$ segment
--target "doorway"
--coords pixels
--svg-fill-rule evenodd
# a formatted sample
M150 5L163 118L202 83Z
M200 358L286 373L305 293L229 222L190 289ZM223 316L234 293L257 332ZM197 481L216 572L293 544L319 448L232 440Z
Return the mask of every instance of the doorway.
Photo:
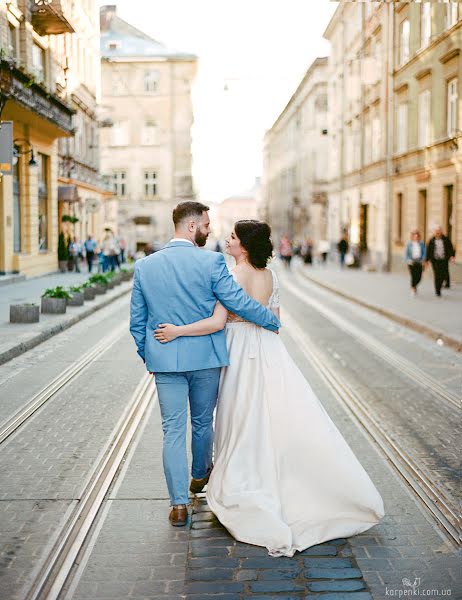
M418 214L417 216L418 228L421 234L422 239L426 244L427 238L427 189L423 189L418 191Z

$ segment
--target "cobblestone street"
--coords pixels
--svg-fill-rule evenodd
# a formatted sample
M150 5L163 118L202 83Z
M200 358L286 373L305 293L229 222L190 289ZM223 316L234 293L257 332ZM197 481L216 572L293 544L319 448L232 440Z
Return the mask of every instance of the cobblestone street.
M297 271L279 271L283 301L281 335L291 354L329 414L376 485L385 502L385 518L377 526L353 538L332 540L286 558L271 558L265 549L235 541L209 510L203 493L192 498L191 516L185 528L172 528L168 521L169 501L162 468L162 432L155 386L138 357L128 331L128 295L124 295L55 336L0 366L0 597L4 600L59 598L71 600L174 599L187 598L256 599L381 600L419 588L429 599L446 595L461 598L460 555L453 538L457 527L452 515L459 503L460 433L459 403L462 357L456 350L436 344L433 340L317 286ZM438 493L443 503L432 501L432 493ZM342 381L343 392L335 382Z

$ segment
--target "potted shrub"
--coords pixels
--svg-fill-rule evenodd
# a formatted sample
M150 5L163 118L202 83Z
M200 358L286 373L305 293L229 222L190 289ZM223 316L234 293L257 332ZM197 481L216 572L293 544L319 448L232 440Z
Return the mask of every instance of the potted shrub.
M10 305L10 323L34 323L39 322L39 306L34 303L23 303L25 304Z
M107 285L108 289L113 289L115 286L115 282L114 280L115 276L115 272L111 271L108 272L103 275L106 277Z
M84 295L84 299L85 301L90 300L94 300L96 295L96 292L94 286L90 281L86 281L82 286L82 290Z
M63 232L59 233L58 246L58 254L59 270L64 273L67 269L67 263L69 256L68 248L66 244L65 237Z
M122 281L128 281L131 279L132 275L132 271L125 268L121 268L120 273Z
M95 274L90 277L88 281L92 284L94 285L94 287L96 294L100 295L101 294L105 294L108 288L107 285L107 279L105 275L101 274Z
M41 312L51 314L64 314L66 311L67 301L71 299L71 294L62 286L58 286L55 288L47 288L41 298Z
M82 306L84 303L84 297L83 288L80 284L80 286L71 286L69 289L71 296L71 297L67 302L68 306Z

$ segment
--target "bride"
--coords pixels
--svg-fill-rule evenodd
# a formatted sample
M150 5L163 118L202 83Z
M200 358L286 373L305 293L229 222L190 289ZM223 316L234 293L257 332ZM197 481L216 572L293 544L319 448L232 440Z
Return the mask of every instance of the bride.
M272 556L291 556L296 552L329 540L358 534L374 526L384 515L383 500L374 485L290 356L279 336L227 312L218 302L211 317L185 326L162 324L154 335L163 344L181 336L205 335L225 328L231 365L222 369L215 425L215 462L207 488L206 496L209 507L237 540L266 547ZM246 220L237 222L227 242L227 252L237 261L233 273L236 280L249 295L268 307L279 317L279 287L276 274L266 266L273 252L270 227L264 222Z

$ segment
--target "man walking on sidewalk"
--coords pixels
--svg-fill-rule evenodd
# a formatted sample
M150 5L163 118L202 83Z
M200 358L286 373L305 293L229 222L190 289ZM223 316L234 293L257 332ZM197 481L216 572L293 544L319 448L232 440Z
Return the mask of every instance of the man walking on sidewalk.
M91 235L88 235L87 239L84 243L86 253L86 257L88 268L90 274L92 272L94 256L95 254L95 250L97 245L95 240L93 239Z
M443 235L441 226L437 225L434 229L434 235L430 240L427 246L427 263L431 262L434 272L435 292L437 296L441 296L441 289L444 282L446 288L450 288L449 261L454 262L455 258L455 251L451 242L447 236Z

